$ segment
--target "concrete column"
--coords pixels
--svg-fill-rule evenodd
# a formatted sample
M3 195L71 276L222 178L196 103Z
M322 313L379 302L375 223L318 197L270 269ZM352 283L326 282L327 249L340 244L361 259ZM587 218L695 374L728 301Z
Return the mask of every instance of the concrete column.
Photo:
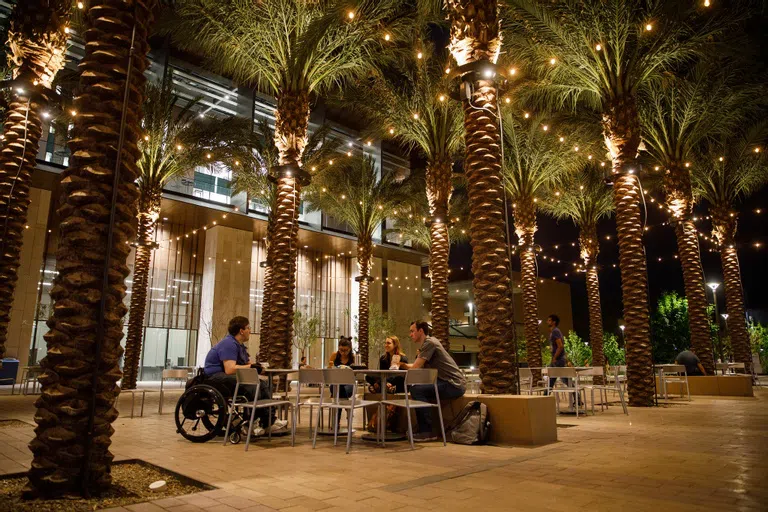
M252 232L221 226L216 226L206 231L201 295L200 318L197 353L197 365L201 367L210 348L226 335L227 323L233 317L237 315L249 317L249 293L253 236ZM254 319L249 318L253 327ZM250 354L254 355L254 351L249 349Z
M18 276L11 313L7 341L7 357L14 357L20 360L20 368L28 364L37 300L37 287L41 272L51 198L51 191L31 187L30 192L31 203L28 210L27 227L24 232L23 243L18 271ZM48 293L50 286L43 287L43 293ZM16 377L21 377L21 370Z
M414 360L416 348L407 335L412 321L425 319L425 312L422 306L421 277L421 266L391 260L387 260L388 314L395 322L396 333L401 341L401 346L408 356L410 361Z

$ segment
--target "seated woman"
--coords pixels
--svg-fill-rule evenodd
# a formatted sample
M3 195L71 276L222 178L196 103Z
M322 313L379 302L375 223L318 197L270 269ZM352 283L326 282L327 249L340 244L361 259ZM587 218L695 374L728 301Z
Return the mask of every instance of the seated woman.
M402 350L398 336L387 336L385 343L385 353L380 357L379 366L379 370L398 369L401 362L408 363L408 359ZM404 393L404 377L395 375L387 378L387 393ZM373 393L380 393L380 379L375 376L368 376L367 379L370 385L368 390Z
M354 363L354 353L352 349L351 337L341 336L338 345L338 350L332 354L329 363L329 368L341 367L342 366L351 367ZM339 397L342 399L347 399L351 397L353 392L353 385L341 385L339 391ZM335 385L331 389L335 396Z

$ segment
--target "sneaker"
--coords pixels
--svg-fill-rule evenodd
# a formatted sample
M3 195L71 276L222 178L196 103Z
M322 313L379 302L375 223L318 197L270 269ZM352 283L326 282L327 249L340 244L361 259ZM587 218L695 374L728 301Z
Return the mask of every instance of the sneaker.
M413 435L413 442L427 442L436 441L438 438L430 432L421 432Z

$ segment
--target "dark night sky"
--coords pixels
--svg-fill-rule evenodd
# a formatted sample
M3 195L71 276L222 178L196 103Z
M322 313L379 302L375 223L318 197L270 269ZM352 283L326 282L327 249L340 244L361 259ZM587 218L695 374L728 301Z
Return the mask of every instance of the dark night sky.
M766 256L768 237L768 228L765 221L768 217L767 187L755 194L740 207L739 231L737 236L745 295L748 312L764 322L768 320L768 292L760 275L766 270L759 270L768 263ZM539 257L540 276L546 278L558 275L558 280L570 283L575 329L580 336L586 337L588 333L588 317L586 291L583 274L574 274L569 267L579 259L578 247L572 247L570 242L577 242L578 229L569 221L556 221L539 214L536 241L544 248L544 254L553 255L561 259L562 264L551 263ZM651 203L647 220L651 228L645 235L648 269L650 302L652 311L660 295L667 291L676 291L684 296L681 265L673 256L677 251L673 227L660 224L668 219ZM604 330L617 333L619 321L622 315L621 286L615 225L612 218L601 222L598 229L601 240L601 252L599 258L601 296ZM469 274L459 272L460 267L470 268L471 250L468 243L453 246L451 254L452 279L471 278ZM710 244L702 239L701 244L704 273L707 281L722 282L719 254L709 252ZM718 291L720 312L726 311L722 286ZM699 222L699 228L709 235L709 222ZM706 205L699 205L696 210L698 215L706 215ZM519 259L513 255L513 268L519 271ZM558 251L548 249L555 244L562 245ZM758 250L752 245L756 242L763 244ZM566 272L570 273L568 279L561 276ZM711 292L707 289L707 296L711 301ZM762 209L762 214L755 213L755 209ZM611 240L604 240L607 234Z

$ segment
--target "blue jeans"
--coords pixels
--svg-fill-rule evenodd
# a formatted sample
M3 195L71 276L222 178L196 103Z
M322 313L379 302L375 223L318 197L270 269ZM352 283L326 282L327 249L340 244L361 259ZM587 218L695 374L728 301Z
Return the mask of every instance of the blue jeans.
M414 385L410 387L410 393L413 399L432 403L436 403L435 389L433 385L425 384L423 385ZM437 381L437 388L441 400L452 400L460 397L465 394L465 389L457 387L446 381L439 379ZM416 411L419 427L419 433L432 433L432 420L430 408L418 408Z

